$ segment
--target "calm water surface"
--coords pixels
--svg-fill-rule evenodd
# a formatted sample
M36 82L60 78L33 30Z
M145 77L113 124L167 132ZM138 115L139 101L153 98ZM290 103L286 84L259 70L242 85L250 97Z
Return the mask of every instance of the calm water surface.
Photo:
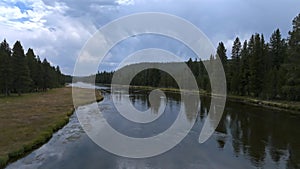
M300 168L300 116L290 115L286 112L284 112L246 105L239 103L227 102L223 117L215 133L208 141L203 144L198 144L198 138L209 108L210 99L205 97L201 97L201 107L196 117L186 112L186 119L191 121L191 118L196 118L196 123L188 135L181 143L171 150L161 155L152 158L136 159L125 158L114 155L102 149L89 139L81 127L75 113L70 119L70 123L56 133L49 142L25 157L9 165L6 169L120 169L231 169L242 169L264 168L268 169L295 168ZM153 122L148 124L143 124L133 123L125 119L117 111L112 102L112 97L122 97L104 93L105 99L100 103L98 103L99 107L107 121L118 131L132 137L149 137L160 133L168 128L176 118L181 105L180 96L179 94L166 93L167 97L165 101L167 105L164 113L160 118ZM133 105L140 110L145 110L149 108L148 97L148 91L131 91L130 97ZM80 107L77 111L88 111L88 105ZM158 112L159 104L153 109L152 113Z

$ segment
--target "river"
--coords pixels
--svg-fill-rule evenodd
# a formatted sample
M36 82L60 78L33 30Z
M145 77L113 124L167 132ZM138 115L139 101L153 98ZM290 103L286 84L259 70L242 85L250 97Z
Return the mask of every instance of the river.
M121 157L110 153L102 149L89 138L82 128L75 113L70 118L70 122L63 128L54 134L50 141L21 159L7 166L7 169L121 169L242 169L264 168L267 169L300 168L300 116L294 115L278 110L274 110L227 101L224 114L220 123L217 129L209 140L202 144L199 144L198 139L201 128L206 118L210 102L210 97L201 97L201 107L196 117L190 115L186 111L186 121L193 121L188 118L195 118L196 122L187 136L175 147L169 151L157 156L148 158L136 159ZM166 93L166 107L162 116L152 123L147 124L133 123L125 119L117 112L112 101L112 95L108 92L103 92L104 100L97 104L108 123L118 131L132 137L149 137L157 134L167 129L172 123L176 119L181 103L179 94L171 93ZM145 110L149 108L148 97L148 91L139 90L130 93L130 98L133 105L140 110ZM79 108L75 111L91 111L89 108L90 104Z

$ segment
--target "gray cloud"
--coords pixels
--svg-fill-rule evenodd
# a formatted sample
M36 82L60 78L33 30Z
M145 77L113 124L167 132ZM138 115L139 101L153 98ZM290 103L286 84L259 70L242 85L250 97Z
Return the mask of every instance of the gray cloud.
M220 41L224 42L228 49L229 55L232 43L237 35L243 40L248 39L250 35L257 32L264 34L267 40L272 32L279 27L285 37L291 28L291 21L300 11L300 1L290 0L267 0L263 1L255 0L233 0L229 1L225 0L187 0L183 1L173 0L137 0L133 1L97 0L43 0L38 3L31 0L21 0L35 13L29 16L33 18L33 21L27 24L5 20L8 16L0 14L0 26L1 32L0 39L7 38L11 45L17 40L21 40L25 48L31 47L35 49L36 53L42 57L47 57L52 63L60 65L64 73L71 74L77 57L80 50L88 39L102 26L107 23L122 16L139 12L165 12L182 17L194 24L204 32L212 41L215 46ZM145 36L141 36L127 40L115 47L105 61L105 65L101 66L102 69L111 69L127 55L137 50L152 47L159 47L184 56L192 55L190 51L181 45L169 39ZM25 9L20 9L19 15L15 17L20 17ZM28 6L34 4L36 6Z

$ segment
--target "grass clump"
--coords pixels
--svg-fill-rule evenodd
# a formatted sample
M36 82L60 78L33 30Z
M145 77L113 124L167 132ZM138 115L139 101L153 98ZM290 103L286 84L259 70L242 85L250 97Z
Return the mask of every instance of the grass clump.
M0 156L0 168L2 168L8 163L9 159L8 155L2 155L4 156Z

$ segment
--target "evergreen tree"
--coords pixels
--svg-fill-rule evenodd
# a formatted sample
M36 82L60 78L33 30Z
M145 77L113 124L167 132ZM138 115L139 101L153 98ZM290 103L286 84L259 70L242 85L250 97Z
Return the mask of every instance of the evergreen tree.
M227 67L227 60L226 49L223 43L224 42L220 42L217 48L217 53L223 65L225 71L228 69L226 69Z
M253 96L258 97L262 90L263 78L263 74L262 70L263 66L263 48L264 44L262 44L262 39L259 34L256 34L251 37L248 45L249 49L249 60L250 76L249 81L250 79L249 85L250 83L250 89Z
M44 75L45 73L43 65L38 55L37 58L37 74L36 83L39 91L40 89L44 90Z
M221 62L223 66L224 72L225 70L226 77L229 77L229 75L227 61L228 57L227 59L226 51L227 51L223 43L224 42L220 42L218 45L217 50L217 54L219 57L217 58L216 56L216 59L220 59ZM212 79L213 78L218 78L214 76L216 75L213 75ZM214 66L216 62L212 62L213 64ZM214 69L215 69L213 65L213 71L214 73ZM231 81L227 79L227 82L229 82ZM229 84L228 86L230 86Z
M8 43L7 43L5 39L4 40L0 45L0 89L7 97L10 93L10 92L12 84L12 69L11 50Z
M56 81L58 82L58 86L62 86L65 82L64 78L62 74L59 66L56 66L55 70L56 72Z
M32 83L30 84L30 88L35 90L36 91L38 90L38 86L37 82L39 77L38 67L38 63L36 59L36 57L34 53L33 49L29 48L26 54L26 58L30 74L31 80L32 78Z
M300 100L300 13L298 16L294 18L293 23L292 22L293 27L292 31L289 32L288 47L288 56L286 64L287 74L287 80L285 85L283 88L283 92L287 97L288 99L295 100Z
M250 75L249 58L249 56L248 43L246 39L243 44L243 46L241 52L241 65L240 70L241 74L240 79L241 84L240 85L240 94L243 95L249 95L250 93L249 81Z
M284 84L285 75L284 70L281 66L283 63L286 57L286 45L285 40L281 38L281 34L279 29L275 30L277 31L274 31L270 38L270 42L268 46L269 50L268 54L265 55L265 75L264 82L265 80L264 87L264 92L263 92L267 99L272 99L281 95L281 89Z
M16 42L13 47L12 59L13 69L13 82L15 91L20 95L22 94L20 93L27 91L28 89L28 87L31 81L29 71L28 65L27 65L23 48L20 42L21 41L16 41Z
M231 58L232 58L230 69L230 89L232 93L238 94L239 93L240 79L240 67L241 49L241 43L238 37L234 41L232 49L232 54Z
M233 46L230 60L227 59L225 45L221 42L218 44L217 53L224 67L228 84L228 91L235 94L271 99L280 99L287 98L291 100L299 100L300 94L300 46L300 15L293 20L293 30L289 34L288 44L282 37L279 29L275 30L271 36L269 43L266 43L263 35L257 34L252 35L249 41L245 40L242 46L238 36L235 40ZM189 59L186 63L196 78L199 87L207 91L210 91L210 84L208 76L208 71L212 77L210 78L218 78L214 76L215 57L211 55L209 60L200 61ZM168 77L166 73L161 71L155 72L155 70L146 70L139 74L133 79L133 84L159 86L170 87L174 87L175 81ZM100 73L98 77L99 81L105 79L106 73ZM173 63L164 63L169 66L177 66ZM159 77L159 82L152 80L156 77ZM207 67L206 71L203 62ZM110 77L112 76L113 72L111 72Z
M24 51L20 41L16 41L14 45L12 51L5 39L0 45L0 92L7 96L11 93L17 93L20 95L24 92L44 90L48 88L60 87L65 84L65 78L66 76L61 73L59 66L55 67L50 65L50 64L45 58L42 64L40 58L35 56L33 49L29 48L25 56Z
M51 70L51 68L50 64L47 60L46 58L45 58L42 63L42 67L43 71L42 77L43 81L42 88L45 92L48 88L52 88Z
M270 50L269 48L272 59L271 58L272 67L274 67L278 70L279 69L281 65L284 61L286 57L286 44L284 39L282 39L281 34L279 29L278 29L272 33L270 40L270 46L269 44Z

